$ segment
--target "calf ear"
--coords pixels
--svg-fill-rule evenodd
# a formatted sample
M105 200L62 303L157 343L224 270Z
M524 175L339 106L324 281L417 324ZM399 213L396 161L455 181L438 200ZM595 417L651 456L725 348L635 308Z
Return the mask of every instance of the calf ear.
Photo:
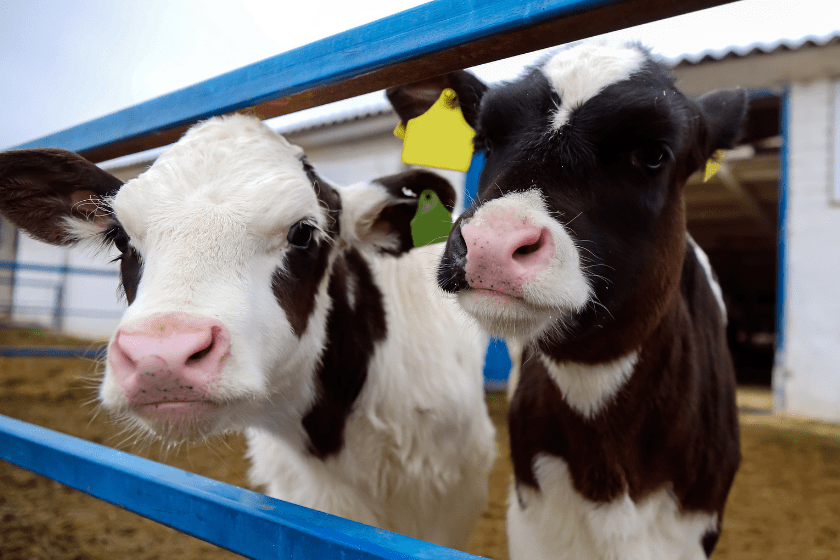
M108 204L104 199L116 193L122 184L120 180L75 153L57 149L32 149L0 153L0 213L21 229L37 239L55 245L69 245L78 241L78 236L72 232L71 219L87 223L97 230L104 230L110 218Z
M365 189L358 189L354 197L346 197L348 203L344 210L345 215L354 216L352 226L357 238L364 244L393 255L399 255L415 247L412 235L412 223L421 200L421 193L427 190L432 190L448 212L452 212L456 202L456 193L451 184L441 176L426 170L415 169L410 171L377 179L367 187L374 190L375 194Z
M728 90L710 92L696 99L705 127L700 136L698 160L696 164L696 169L701 166L718 150L733 148L741 137L747 114L748 102L747 90L739 89Z
M391 104L399 116L404 126L408 121L425 113L438 99L444 89L451 88L457 94L457 101L467 122L471 127L475 128L481 99L488 88L483 82L469 72L462 70L425 80L386 89L386 94Z

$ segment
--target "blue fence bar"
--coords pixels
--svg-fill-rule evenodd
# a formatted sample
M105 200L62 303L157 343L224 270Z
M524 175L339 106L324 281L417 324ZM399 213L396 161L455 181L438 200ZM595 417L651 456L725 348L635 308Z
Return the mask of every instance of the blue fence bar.
M115 277L119 276L118 270L99 269L79 267L48 265L33 263L22 263L15 261L0 260L0 270L22 270L42 272L52 272L66 274L78 274L98 276L110 276Z
M18 347L0 346L0 357L11 358L29 358L33 357L56 358L84 358L96 360L106 357L106 347L96 347L92 348L80 347Z
M250 558L261 559L298 558L360 560L433 560L437 559L464 560L481 558L298 506L70 436L0 415L0 458L183 532Z
M187 125L211 116L253 107L253 112L264 119L455 70L642 23L727 3L733 0L683 0L679 2L656 0L437 0L324 39L194 85L22 145L16 148L55 147L79 152L96 162L174 142Z

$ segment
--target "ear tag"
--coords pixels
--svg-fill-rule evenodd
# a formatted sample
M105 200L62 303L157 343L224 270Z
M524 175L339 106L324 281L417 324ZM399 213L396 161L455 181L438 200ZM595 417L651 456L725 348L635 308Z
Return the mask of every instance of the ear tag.
M703 182L706 182L717 173L721 166L721 163L725 153L724 150L718 150L714 152L709 160L707 160L705 169Z
M401 122L400 122L393 132L394 136L404 141L405 140L405 136L406 130L405 125Z
M455 106L456 93L447 87L435 103L426 113L408 121L405 128L402 160L404 164L439 168L465 172L469 169L473 150L472 140L475 133L465 120L459 106ZM399 127L395 131L395 135L399 136Z
M438 196L434 191L427 189L420 194L417 212L411 222L411 233L414 246L418 247L435 243L445 241L452 227L451 215L440 201Z

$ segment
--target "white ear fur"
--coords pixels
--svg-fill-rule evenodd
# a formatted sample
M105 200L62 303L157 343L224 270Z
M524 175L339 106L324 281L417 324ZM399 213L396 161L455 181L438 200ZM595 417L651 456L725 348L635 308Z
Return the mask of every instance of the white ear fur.
M107 230L107 220L103 218L97 218L93 220L87 220L71 217L66 217L63 221L63 225L67 233L68 237L73 239L77 242L97 243L101 243L101 235Z

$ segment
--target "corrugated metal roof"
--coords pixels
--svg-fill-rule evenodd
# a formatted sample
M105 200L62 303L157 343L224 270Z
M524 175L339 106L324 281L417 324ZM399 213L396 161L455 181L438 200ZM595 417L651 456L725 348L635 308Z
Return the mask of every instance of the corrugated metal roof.
M832 33L820 36L810 35L798 38L780 38L771 42L755 42L744 45L733 45L720 49L709 49L696 53L689 53L665 60L673 66L684 65L695 65L729 59L748 57L753 55L772 54L779 52L792 51L804 48L823 47L831 45L840 44L840 29Z
M293 134L357 120L393 113L393 111L382 90L351 98L267 120L266 124L282 135Z

